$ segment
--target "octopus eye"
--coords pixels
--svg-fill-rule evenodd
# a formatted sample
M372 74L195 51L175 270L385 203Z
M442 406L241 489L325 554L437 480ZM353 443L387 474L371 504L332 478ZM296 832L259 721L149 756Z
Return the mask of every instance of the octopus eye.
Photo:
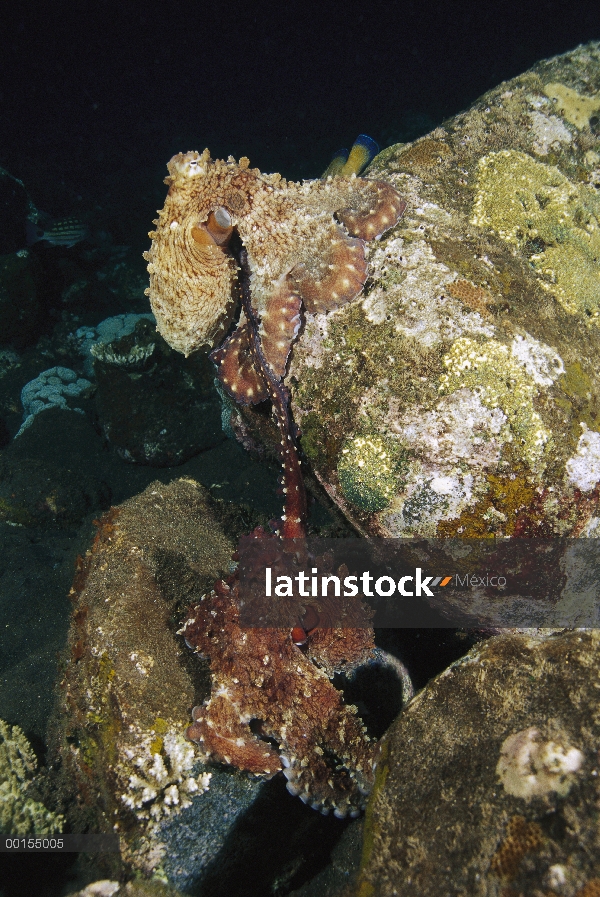
M294 644L300 647L305 645L308 640L308 636L304 628L300 626L297 626L292 629L291 633L291 637Z
M227 210L223 207L220 207L214 211L214 220L218 226L224 229L231 227L232 224L231 217Z

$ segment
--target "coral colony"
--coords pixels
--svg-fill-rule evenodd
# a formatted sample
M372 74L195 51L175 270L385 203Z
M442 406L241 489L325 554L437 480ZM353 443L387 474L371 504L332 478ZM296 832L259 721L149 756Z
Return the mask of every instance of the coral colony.
M323 179L296 184L249 167L248 158L211 161L208 150L177 155L169 162L168 197L151 234L152 246L146 256L150 278L149 296L159 331L170 346L187 355L203 346L210 346L221 386L234 401L247 405L270 400L279 432L284 510L273 535L257 530L249 538L262 540L266 557L271 550L274 569L284 540L304 537L306 530L306 501L294 425L283 380L292 345L301 327L303 307L310 312L330 312L358 297L367 277L365 241L376 239L399 221L406 204L390 184L355 176L373 154L368 138L360 137L350 153L335 158ZM335 671L349 671L368 660L373 650L373 632L359 594L338 627L324 626L328 613L313 607L303 625L291 628L244 628L240 622L239 577L221 581L192 609L181 630L189 647L211 659L212 693L205 705L195 708L187 736L201 747L206 758L231 764L259 776L270 777L283 769L289 791L322 812L342 816L359 814L372 784L377 745L369 739L354 707L345 705L330 680ZM232 334L227 336L241 301L241 316ZM258 594L267 605L277 599L265 595L264 581Z

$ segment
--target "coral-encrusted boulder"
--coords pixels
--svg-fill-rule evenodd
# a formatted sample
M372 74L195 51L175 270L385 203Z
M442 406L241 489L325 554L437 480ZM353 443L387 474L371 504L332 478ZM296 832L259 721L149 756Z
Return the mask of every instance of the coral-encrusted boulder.
M359 897L467 895L474 897L526 894L592 895L598 893L600 862L598 747L600 728L598 702L600 635L597 629L553 634L506 634L492 638L447 669L414 698L385 736L374 790L367 809Z
M202 699L206 673L198 663L189 664L186 647L175 634L182 610L229 568L232 546L216 519L208 493L192 480L179 480L167 486L158 482L102 518L92 550L80 561L72 592L75 607L69 638L69 657L60 686L59 708L52 727L55 757L60 763L60 782L67 818L74 830L117 831L121 837L121 856L126 865L149 873L169 863L172 879L195 875L212 857L229 827L234 807L244 807L253 799L257 786L247 780L209 775L199 764L194 746L184 738L193 705ZM195 867L181 868L185 840L180 831L175 837L169 822L183 809L185 827L198 813L197 800L202 801L200 813L214 830L214 840L198 851Z
M390 181L408 203L403 219L378 242L368 244L369 278L359 299L331 314L306 315L305 329L294 348L288 379L304 452L329 494L361 531L390 536L431 535L448 536L581 534L594 528L600 471L600 125L600 44L593 43L544 62L484 95L472 107L414 143L390 147L374 160L366 176Z
M247 512L213 502L205 489L190 479L179 479L167 485L157 482L102 517L92 549L80 560L71 595L74 607L56 712L51 723L52 809L61 809L71 831L118 832L121 854L95 855L84 875L124 880L132 876L162 878L184 893L219 895L246 894L247 868L252 868L255 893L273 893L277 882L292 880L300 869L307 878L326 858L340 831L338 819L321 815L287 792L283 773L266 782L226 766L204 764L206 754L186 737L194 706L199 706L211 691L208 659L191 652L179 630L189 605L197 605L216 580L229 572L234 543L247 522ZM236 647L242 670L244 652ZM122 893L138 894L133 885Z

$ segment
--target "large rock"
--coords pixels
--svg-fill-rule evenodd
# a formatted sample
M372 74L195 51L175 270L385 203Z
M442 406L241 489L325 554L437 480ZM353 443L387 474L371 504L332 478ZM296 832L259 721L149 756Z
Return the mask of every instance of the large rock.
M328 493L361 531L386 536L434 535L449 536L578 534L594 524L600 472L599 372L600 336L600 44L594 43L550 60L487 93L468 110L412 144L392 146L375 159L366 176L389 180L409 202L404 218L378 242L369 245L370 276L359 300L330 315L307 315L303 334L294 348L288 380L303 449Z
M218 577L229 571L234 543L243 525L244 513L214 503L204 488L187 478L166 485L156 482L103 517L92 549L80 560L71 595L74 608L57 709L51 725L51 758L54 770L51 807L61 808L72 831L118 832L121 853L92 858L94 875L124 880L133 875L160 877L184 893L232 897L270 893L275 885L306 878L312 868L324 864L343 824L332 815L326 818L287 793L283 774L267 783L227 767L202 765L199 749L185 737L193 706L201 703L211 690L208 665L190 651L177 631L188 605L195 605Z
M121 839L121 856L126 865L150 873L162 864L167 854L167 844L173 840L168 824L181 807L194 811L193 803L208 790L211 776L198 767L194 747L184 738L192 706L200 700L206 673L198 662L189 663L185 647L174 633L183 607L201 595L228 567L233 547L213 515L209 495L194 481L180 480L166 486L158 482L102 519L92 550L80 561L72 592L75 608L69 639L69 658L61 684L59 710L53 726L54 751L61 764L61 784L67 817L74 830L117 831ZM232 782L238 805L246 805L256 787L248 781ZM215 801L214 790L204 801L204 815L217 830L218 818L211 809ZM170 861L178 862L175 844L170 851ZM232 790L218 801L222 811ZM216 781L216 791L221 794L222 782ZM218 850L217 836L210 844Z
M435 679L410 703L385 737L375 787L366 815L362 872L357 894L366 897L417 894L421 897L497 897L515 894L593 895L592 881L600 877L600 833L597 810L600 793L597 752L600 729L598 706L600 632L593 630L550 635L501 635L478 647Z

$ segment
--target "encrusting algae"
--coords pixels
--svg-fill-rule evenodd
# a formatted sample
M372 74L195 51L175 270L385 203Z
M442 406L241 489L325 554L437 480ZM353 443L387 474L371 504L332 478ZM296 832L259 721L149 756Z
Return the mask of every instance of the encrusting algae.
M498 408L503 412L508 430L504 437L506 441L515 443L515 452L533 468L538 467L551 434L544 428L540 415L534 410L533 399L536 392L535 380L511 353L510 348L491 339L484 344L465 338L459 338L444 359L446 371L440 379L440 392L448 394L467 387L478 395L482 403L491 409ZM498 377L499 369L504 373Z
M524 153L512 150L491 153L479 160L477 190L471 222L478 227L489 227L504 241L525 251L539 275L539 284L553 294L569 313L583 313L591 323L600 324L600 198L585 185L572 183L556 166L545 164Z

